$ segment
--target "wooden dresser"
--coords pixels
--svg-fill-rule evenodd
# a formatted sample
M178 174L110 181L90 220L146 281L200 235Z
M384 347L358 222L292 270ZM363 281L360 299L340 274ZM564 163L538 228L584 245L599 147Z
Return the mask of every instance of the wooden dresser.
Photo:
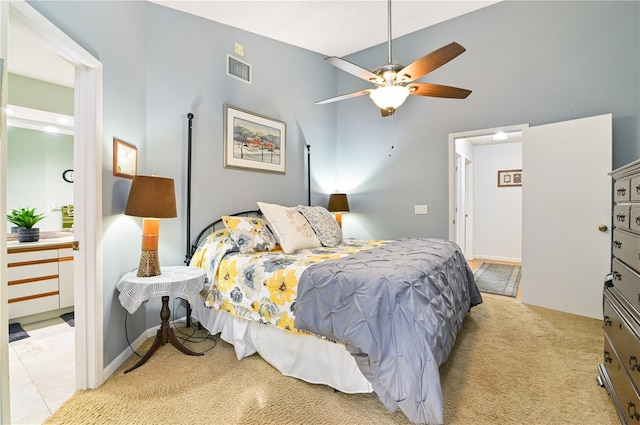
M27 243L8 246L7 264L8 268L8 289L9 319L52 312L73 306L74 281L73 262L74 258L73 241L55 242L40 241L35 243Z
M615 170L610 173L614 180L614 193L612 250L613 254L610 279L606 280L603 292L603 312L604 346L602 363L598 366L601 384L605 386L611 397L623 424L640 424L640 195L640 160Z

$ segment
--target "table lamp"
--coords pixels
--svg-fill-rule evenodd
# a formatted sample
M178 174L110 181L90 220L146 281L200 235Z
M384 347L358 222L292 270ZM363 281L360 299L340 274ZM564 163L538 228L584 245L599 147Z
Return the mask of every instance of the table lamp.
M132 216L143 217L142 226L142 249L139 267L137 273L137 277L148 277L160 275L161 271L158 254L158 247L160 218L172 218L177 217L174 184L174 180L155 176L144 176L136 175L133 179L124 214Z
M349 207L347 195L344 193L335 193L330 195L327 209L331 212L335 213L335 218L341 228L342 226L342 212L349 212Z

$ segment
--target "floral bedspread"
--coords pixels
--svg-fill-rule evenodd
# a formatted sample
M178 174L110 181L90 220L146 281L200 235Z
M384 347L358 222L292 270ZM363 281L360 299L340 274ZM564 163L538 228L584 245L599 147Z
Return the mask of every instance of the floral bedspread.
M251 320L276 326L288 331L308 334L294 328L298 281L304 270L311 265L325 261L339 258L386 244L389 241L375 240L345 240L336 247L324 247L299 251L287 255L278 247L273 251L241 254L227 230L220 230L211 234L198 248L191 261L191 266L205 269L208 276L207 283L202 293L206 306L226 311L231 314Z

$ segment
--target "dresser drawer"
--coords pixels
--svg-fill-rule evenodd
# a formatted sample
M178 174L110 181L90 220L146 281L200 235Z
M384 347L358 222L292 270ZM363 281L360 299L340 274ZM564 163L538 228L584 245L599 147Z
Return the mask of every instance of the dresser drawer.
M614 205L613 223L615 227L628 230L630 229L630 213L631 205Z
M621 363L636 386L640 386L640 342L635 332L629 327L627 319L622 319L618 312L623 310L620 306L618 311L613 307L611 299L605 299L604 306L604 316L603 325L607 336L614 347ZM639 414L640 412L640 404L639 407Z
M640 201L640 176L635 176L631 178L630 185L630 200L633 201Z
M614 202L623 202L631 200L630 195L631 178L626 178L628 179L623 179L615 181L614 188Z
M640 313L640 275L622 263L618 260L614 258L612 261L612 282L614 286L635 309Z
M603 364L613 387L614 394L611 394L614 401L619 404L618 410L620 415L624 415L624 419L626 419L626 423L636 423L640 424L640 398L634 386L631 382L614 349L612 343L605 334Z
M640 236L614 228L612 246L613 255L636 271L640 271Z

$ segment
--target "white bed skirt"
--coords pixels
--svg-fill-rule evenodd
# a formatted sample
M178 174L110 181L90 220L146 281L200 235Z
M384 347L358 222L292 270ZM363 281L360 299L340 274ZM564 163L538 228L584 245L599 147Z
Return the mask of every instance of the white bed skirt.
M297 335L272 326L251 321L217 310L207 308L202 302L194 302L192 316L196 320L213 335L220 333L222 339L234 346L237 359L241 359L257 352L261 357L284 375L294 377L310 383L327 385L345 393L370 393L374 389L359 370L353 358L343 346L311 336Z

